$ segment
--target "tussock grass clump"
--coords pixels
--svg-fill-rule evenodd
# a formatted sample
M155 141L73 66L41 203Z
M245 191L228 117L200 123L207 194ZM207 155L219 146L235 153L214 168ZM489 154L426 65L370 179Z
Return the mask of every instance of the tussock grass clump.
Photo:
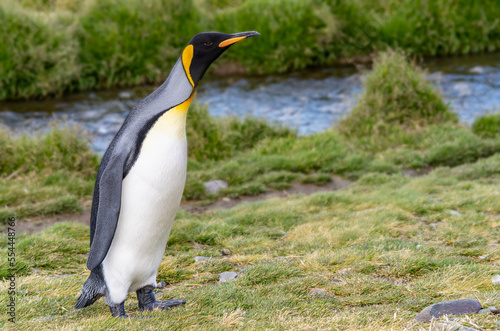
M35 171L49 170L55 172L59 170L82 173L83 177L94 173L98 164L99 158L91 149L89 143L89 139L83 131L74 126L59 126L55 122L46 133L39 132L32 135L24 134L19 137L14 136L8 129L0 126L0 177L11 176L14 172L20 175Z
M457 117L449 108L438 91L426 80L425 72L406 60L405 55L399 52L390 50L379 55L374 64L373 71L367 74L363 91L351 113L338 124L339 129L344 135L359 138L373 136L377 139L397 132L413 130L426 125L457 121Z
M196 103L189 109L186 131L189 144L189 156L197 161L218 160L232 156L237 152L249 149L256 145L260 141L264 139L276 139L286 137L296 137L296 131L279 124L270 124L267 120L253 117L247 117L240 119L236 117L216 118L210 116L206 106Z
M492 114L486 115L476 118L472 126L472 131L477 135L484 138L491 138L500 135L500 113Z
M273 1L259 0L247 0L237 7L229 7L225 10L221 10L215 17L214 25L218 31L239 31L258 30L264 38L256 38L250 43L243 43L229 52L225 57L236 60L247 68L261 73L280 72L288 70L301 69L309 65L324 63L324 56L321 51L326 43L330 42L328 25L333 19L329 13L329 8L319 5L322 3L311 0L277 0Z
M0 200L0 221L4 222L9 216L26 216L80 211L82 199L89 199L93 190L93 183L99 162L99 157L91 150L88 139L82 131L74 127L59 127L55 125L46 133L38 133L32 136L25 135L18 137L14 137L11 132L4 128L0 128Z
M1 1L0 6L0 22L2 26L0 30L0 38L1 42L0 55L0 100L9 98L14 99L33 97L42 97L52 94L60 94L64 91L69 90L73 81L80 73L80 66L77 60L77 42L72 35L76 25L64 19L64 15L59 13L45 14L23 8L13 1Z
M82 68L82 73L78 83L79 87L85 89L93 87L109 87L117 85L126 85L158 82L165 78L168 71L178 58L183 48L193 35L201 30L200 25L201 16L192 0L149 0L145 1L133 0L122 1L116 0L88 0L80 18L81 27L78 31L77 37L80 47L79 58Z

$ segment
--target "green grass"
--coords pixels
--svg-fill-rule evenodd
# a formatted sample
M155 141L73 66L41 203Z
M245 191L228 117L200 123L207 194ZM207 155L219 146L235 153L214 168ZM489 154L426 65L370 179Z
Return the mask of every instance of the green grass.
M100 159L90 148L88 138L81 130L71 126L60 127L56 122L47 133L39 132L29 136L25 134L19 137L14 137L12 132L4 128L0 128L0 191L0 218L2 222L11 216L21 217L37 215L49 215L57 213L81 211L82 207L82 202L91 198L96 172Z
M168 324L169 328L195 328L209 330L232 328L244 330L267 329L312 329L377 330L404 329L423 330L429 327L411 321L417 312L432 303L461 298L477 298L483 306L499 304L498 288L492 284L491 277L498 272L500 224L498 217L500 210L498 187L500 183L500 158L498 154L475 163L453 168L442 167L423 177L409 178L400 175L367 174L353 185L342 190L241 205L229 210L213 211L196 216L182 211L174 225L158 277L170 286L157 298L184 298L188 305L165 312L138 313L135 296L131 295L124 308L131 314L152 316L152 319L118 320L112 318L103 300L84 310L74 311L72 307L87 273L84 263L88 242L89 227L78 224L66 223L58 224L35 235L18 235L17 327L26 330L63 328L70 329L103 328L140 330ZM498 320L493 316L471 315L457 318L462 324L494 329ZM216 284L220 272L244 270L241 276L231 283ZM327 296L314 296L309 294L314 287L327 291ZM7 300L6 281L0 284L2 301ZM214 257L210 261L194 262L193 258L198 255ZM225 247L233 254L224 258L219 251ZM0 250L6 250L6 237L2 238ZM5 262L0 268L2 276L7 274Z
M500 4L494 0L477 1L459 0L275 0L269 1L257 0L221 1L201 0L177 1L157 0L101 0L23 0L18 2L4 1L0 3L0 22L3 28L0 35L5 47L0 48L0 100L42 97L61 94L67 91L162 82L186 43L198 32L218 30L228 33L255 30L261 32L262 36L240 44L226 53L215 65L236 63L239 72L262 73L274 73L302 69L309 66L322 66L353 61L390 48L404 49L411 56L432 56L455 55L497 51L500 46Z
M479 117L475 120L472 126L472 131L477 135L482 137L491 138L500 135L500 112L495 114L490 114Z
M383 141L396 134L397 141L401 139L400 134L411 131L424 126L449 122L456 122L458 118L452 111L436 88L426 78L426 73L405 58L404 54L390 50L381 54L375 61L373 71L367 74L364 83L364 89L351 113L339 123L339 129L346 137L361 138L369 137L376 140L379 145L381 137Z

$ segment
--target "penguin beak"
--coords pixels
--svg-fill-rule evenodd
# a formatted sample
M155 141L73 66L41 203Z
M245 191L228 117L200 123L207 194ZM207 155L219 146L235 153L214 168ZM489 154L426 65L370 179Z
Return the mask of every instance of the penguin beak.
M255 31L250 31L246 32L236 33L229 36L231 37L221 42L219 45L221 48L229 46L235 43L244 39L260 35L261 34Z

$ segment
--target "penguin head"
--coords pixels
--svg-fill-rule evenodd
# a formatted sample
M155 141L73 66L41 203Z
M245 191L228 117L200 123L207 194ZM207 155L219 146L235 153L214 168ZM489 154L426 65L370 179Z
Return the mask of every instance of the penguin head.
M244 39L260 35L258 32L251 31L232 34L227 34L216 32L206 32L195 35L184 50L182 54L182 61L187 77L194 88L199 82L211 63L215 60L226 50L233 44Z

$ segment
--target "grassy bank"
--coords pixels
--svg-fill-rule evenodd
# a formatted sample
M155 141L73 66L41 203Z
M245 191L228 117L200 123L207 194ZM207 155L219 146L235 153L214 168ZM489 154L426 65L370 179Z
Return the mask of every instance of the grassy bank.
M420 56L454 55L496 51L500 46L500 4L495 0L480 1L425 0L413 1L399 0L357 1L337 0L243 0L234 2L201 0L180 1L154 0L139 1L95 0L69 0L61 1L26 0L18 2L10 1L0 3L0 22L4 28L0 32L0 39L5 42L0 51L0 100L58 95L67 91L162 82L185 45L196 32L216 30L228 33L249 30L259 30L263 36L233 48L216 65L232 62L241 70L253 73L273 73L300 69L310 66L323 66L353 60L390 47L404 49L408 54Z

